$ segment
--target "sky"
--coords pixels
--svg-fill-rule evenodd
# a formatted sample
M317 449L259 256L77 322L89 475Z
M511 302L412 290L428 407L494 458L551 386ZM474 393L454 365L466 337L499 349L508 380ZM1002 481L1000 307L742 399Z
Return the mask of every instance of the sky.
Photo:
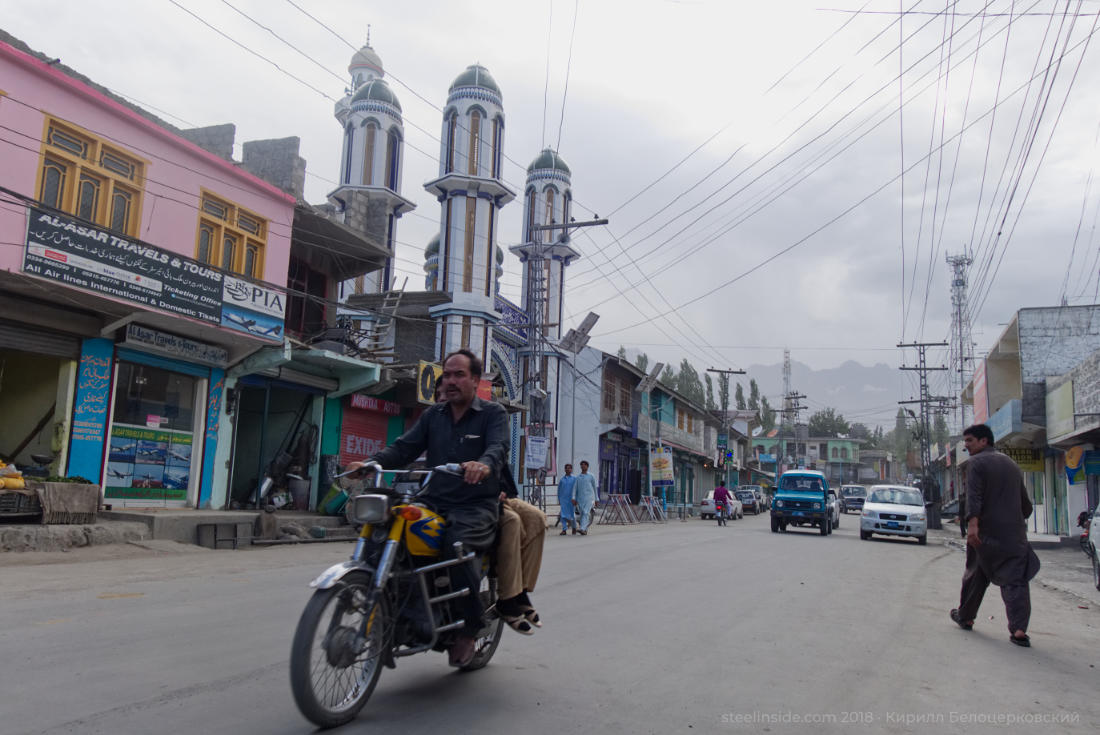
M398 222L398 281L423 290L423 248L438 230L439 204L421 186L437 176L441 113L451 81L471 63L487 66L502 90L506 118L504 182L522 193L526 167L546 145L556 149L571 168L575 218L608 217L608 226L585 228L572 241L582 257L567 270L564 329L598 312L591 345L614 353L620 345L674 365L687 357L698 371L780 363L786 347L793 359L820 370L845 363L913 365L917 354L898 343L949 341L952 313L950 255L970 257L967 316L976 355L984 355L1019 308L1100 302L1100 183L1094 180L1100 157L1098 0L785 0L765 3L736 0L413 0L382 2L371 0L0 0L0 28L182 128L234 122L238 145L247 140L298 136L307 166L306 199L322 203L338 177L342 133L332 111L348 82L347 63L368 36L403 107L406 143L401 193L418 206ZM520 238L521 198L501 210L497 242L506 250ZM519 262L508 254L501 294L520 299ZM912 396L915 373L898 371L898 398ZM955 348L933 347L928 364L946 364ZM932 392L947 391L947 373L936 373Z

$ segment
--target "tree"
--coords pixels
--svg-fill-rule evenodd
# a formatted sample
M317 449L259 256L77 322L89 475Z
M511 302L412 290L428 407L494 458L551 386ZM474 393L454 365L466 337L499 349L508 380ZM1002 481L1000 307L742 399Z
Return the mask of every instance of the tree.
M704 377L706 396L706 401L705 406L708 411L712 411L718 408L715 402L715 395L713 381L709 373L705 373Z
M620 345L617 352L617 357L621 360L626 360L627 356L626 351L624 346Z
M747 406L742 385L738 382L736 386L735 397L737 409L742 410L747 409Z
M636 359L635 364L637 368L643 372L648 374L648 369L649 359L646 353L639 353Z
M750 396L748 402L748 408L754 410L761 410L760 392L755 379L750 379Z
M871 431L865 424L857 422L851 424L848 434L851 438L867 441L871 440Z
M811 437L835 437L848 434L850 429L848 422L844 420L843 416L830 407L828 407L815 413L810 417L808 429Z
M682 394L690 400L702 406L705 402L705 393L703 383L698 373L687 359L683 357L680 367L679 372L676 378L676 389Z
M676 390L676 374L671 365L666 364L659 377L659 381L668 387Z
M759 409L761 418L761 424L766 434L775 428L776 412L770 405L769 400L765 397L761 397L761 404Z

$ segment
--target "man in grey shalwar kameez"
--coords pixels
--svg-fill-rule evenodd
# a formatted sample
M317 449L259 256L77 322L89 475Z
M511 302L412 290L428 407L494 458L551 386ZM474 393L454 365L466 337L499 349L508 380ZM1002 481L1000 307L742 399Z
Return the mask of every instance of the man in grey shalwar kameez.
M1011 458L995 449L992 431L984 424L978 424L963 430L964 444L970 456L966 472L967 486L966 499L967 545L966 568L963 576L959 608L951 611L951 618L961 627L968 630L972 627L985 592L990 583L999 586L1006 610L1010 640L1018 646L1030 646L1027 630L1031 611L1028 581L1038 572L1039 562L1027 539L1026 519L1032 514L1032 504L1027 494L1021 470Z

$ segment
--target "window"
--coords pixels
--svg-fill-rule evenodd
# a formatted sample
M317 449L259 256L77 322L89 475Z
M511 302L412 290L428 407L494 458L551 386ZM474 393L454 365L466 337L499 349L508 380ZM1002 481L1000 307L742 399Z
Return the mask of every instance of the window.
M631 399L632 389L626 380L619 383L619 413L628 417L632 414Z
M547 189L545 195L546 200L544 224L551 224L555 222L554 213L554 201L555 189Z
M605 375L604 379L603 396L603 406L606 411L614 412L616 408L616 381L609 375Z
M474 250L475 242L476 208L476 197L466 197L466 213L463 274L463 292L473 292L473 275L475 254Z
M681 430L685 430L685 412L681 409L676 409L677 423L677 428Z
M365 127L365 141L363 163L362 184L368 186L373 184L373 166L375 154L375 142L378 126L373 122L368 122Z
M344 144L345 148L344 173L344 183L351 183L351 178L352 158L353 154L354 128L350 122L346 127Z
M468 174L476 176L479 172L481 135L480 131L481 123L481 114L476 110L471 112L470 121L470 130L468 160Z
M849 458L848 455L848 449L845 447L840 449L841 458L845 460Z
M839 451L837 447L833 447L831 453L831 455L833 459L837 459L839 455Z
M399 153L400 147L400 140L395 130L391 129L387 137L386 164L386 186L390 189L396 191L398 187Z
M501 165L500 167L502 145L501 144L503 124L499 116L493 119L492 129L491 174L493 178L499 178L501 174Z
M535 224L535 211L536 193L534 188L527 189L527 233L526 242L534 242L536 239L534 228Z
M196 254L196 259L223 269L252 278L261 279L263 274L263 261L266 239L266 221L228 201L204 191L201 195Z
M39 177L38 198L43 204L75 215L122 235L137 236L139 232L140 206L145 164L138 159L102 141L98 138L48 118Z
M323 301L327 295L327 282L324 274L311 268L304 260L291 256L288 265L288 291L285 326L287 332L299 337L308 337L318 334L325 326L325 305Z
M457 122L456 117L456 113L452 112L447 121L447 126L446 139L447 143L445 165L445 174L454 171L454 153Z

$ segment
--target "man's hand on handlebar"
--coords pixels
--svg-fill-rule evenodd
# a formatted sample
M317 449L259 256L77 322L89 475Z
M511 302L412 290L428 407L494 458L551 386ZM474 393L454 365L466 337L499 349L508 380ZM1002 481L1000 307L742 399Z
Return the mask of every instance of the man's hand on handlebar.
M489 477L491 470L488 465L477 461L462 462L460 466L463 471L463 477L465 483L472 484L479 484Z

